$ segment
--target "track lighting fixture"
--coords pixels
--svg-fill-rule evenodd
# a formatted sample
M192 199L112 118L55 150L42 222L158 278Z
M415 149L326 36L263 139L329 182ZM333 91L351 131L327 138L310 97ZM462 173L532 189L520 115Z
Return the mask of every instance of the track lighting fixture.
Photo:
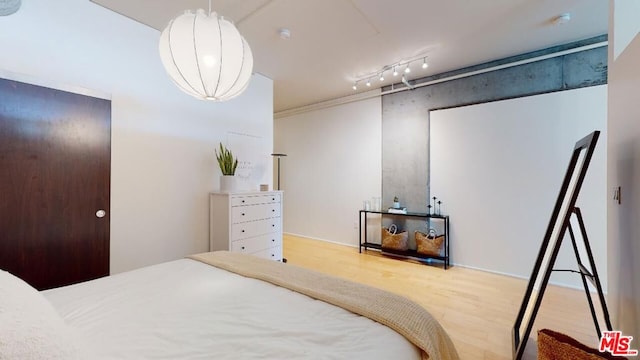
M358 90L357 83L362 82L368 87L372 87L372 80L379 79L380 82L387 80L384 75L387 71L396 78L402 72L402 83L412 88L414 88L409 84L405 75L412 72L412 68L417 71L416 77L422 77L424 73L420 71L428 68L428 64L426 60L427 56L423 53L417 56L408 59L404 59L394 63L386 65L374 72L371 72L363 76L356 78L351 88L355 91ZM416 62L420 61L422 59L421 69L416 67ZM384 84L380 84L379 86L384 86Z

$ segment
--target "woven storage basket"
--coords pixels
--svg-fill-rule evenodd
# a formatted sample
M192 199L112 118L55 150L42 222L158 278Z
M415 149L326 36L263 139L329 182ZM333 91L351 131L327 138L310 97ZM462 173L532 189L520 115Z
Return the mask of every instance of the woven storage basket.
M382 233L381 240L383 249L387 249L403 251L407 251L409 247L408 240L408 232L404 231L397 233L393 234L386 228L382 228Z
M591 348L564 334L547 329L538 330L538 360L574 360L578 359L591 360L623 360L627 357L614 356L607 352L599 352L598 349Z
M432 237L419 231L415 231L414 235L416 243L417 251L419 254L439 256L441 253L442 248L445 237L446 236L442 235Z

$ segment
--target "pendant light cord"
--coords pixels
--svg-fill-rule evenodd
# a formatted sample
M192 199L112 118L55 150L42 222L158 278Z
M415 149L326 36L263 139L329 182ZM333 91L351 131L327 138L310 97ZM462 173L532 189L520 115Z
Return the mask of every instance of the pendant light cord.
M209 17L211 14L211 0L209 0Z

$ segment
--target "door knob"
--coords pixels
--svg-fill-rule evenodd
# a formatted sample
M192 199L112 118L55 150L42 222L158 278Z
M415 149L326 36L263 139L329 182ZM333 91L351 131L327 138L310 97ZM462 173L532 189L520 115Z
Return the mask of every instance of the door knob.
M97 211L96 212L95 214L97 218L102 218L106 215L106 211L101 209Z

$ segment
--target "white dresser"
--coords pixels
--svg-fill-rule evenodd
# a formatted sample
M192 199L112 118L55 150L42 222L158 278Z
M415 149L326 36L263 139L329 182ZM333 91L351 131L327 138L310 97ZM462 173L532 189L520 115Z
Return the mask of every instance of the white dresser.
M234 252L240 252L278 261L282 261L282 201L283 195L282 191L271 191L267 192L215 193L210 193L210 251L227 250Z

